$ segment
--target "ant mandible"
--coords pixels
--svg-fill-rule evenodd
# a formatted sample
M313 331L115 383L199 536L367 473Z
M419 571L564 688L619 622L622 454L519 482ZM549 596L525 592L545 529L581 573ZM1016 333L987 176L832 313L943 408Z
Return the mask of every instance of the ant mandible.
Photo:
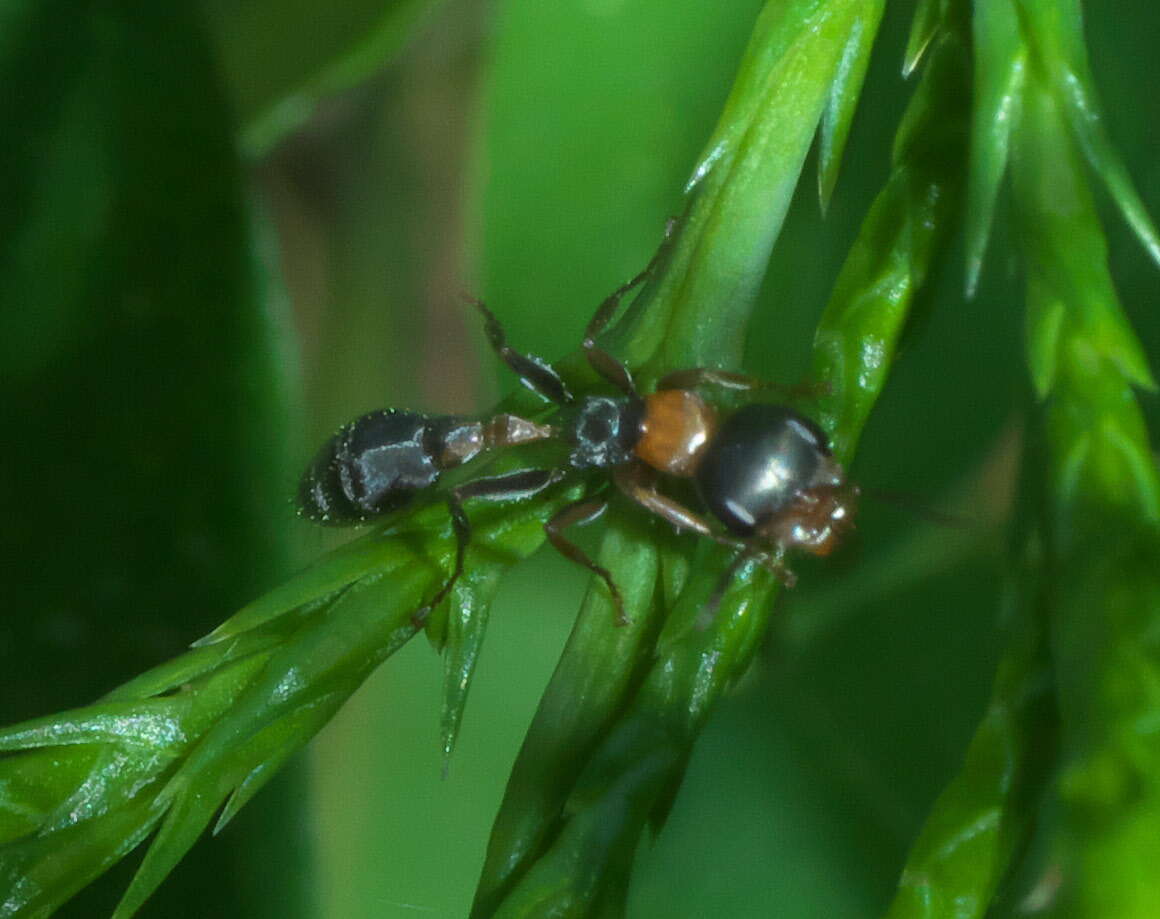
M744 375L707 368L680 369L661 378L653 392L641 395L628 368L598 345L597 338L615 315L622 297L648 277L656 260L604 300L587 326L581 346L590 366L621 394L574 396L556 370L542 359L510 348L500 322L480 300L471 301L483 316L490 347L525 385L562 409L559 423L541 424L506 412L481 420L392 409L370 412L346 424L323 446L302 476L298 498L299 513L320 524L355 526L396 511L439 480L442 473L489 451L545 440L563 442L569 451L566 463L555 468L532 468L472 479L449 490L447 502L457 543L454 571L438 591L412 618L418 628L445 597L462 574L472 529L463 504L470 499L517 500L532 497L578 471L605 469L617 491L682 531L688 530L739 551L707 605L714 610L730 580L745 562L755 559L791 587L796 579L783 560L788 549L799 549L820 556L828 555L851 526L859 492L832 455L827 437L815 423L786 405L756 402L724 415L697 391L704 388L744 391L767 389L769 384ZM593 521L608 507L607 496L583 497L562 509L544 524L547 538L560 553L599 576L608 587L620 624L628 623L619 589L610 573L563 534L569 527ZM657 489L660 476L691 479L707 514L719 525Z

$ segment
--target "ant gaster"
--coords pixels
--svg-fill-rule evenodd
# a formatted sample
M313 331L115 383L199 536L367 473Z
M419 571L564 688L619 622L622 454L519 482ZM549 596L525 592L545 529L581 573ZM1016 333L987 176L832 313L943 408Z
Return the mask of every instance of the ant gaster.
M652 264L604 300L587 326L582 346L589 364L621 394L574 397L558 373L543 359L511 349L498 320L482 302L472 301L484 317L486 334L494 351L529 388L562 408L562 424L545 425L507 413L480 420L393 410L372 411L343 426L321 449L301 479L298 502L301 515L325 525L355 525L389 514L438 481L442 473L489 451L547 439L565 443L569 451L566 465L474 478L449 490L447 501L457 543L454 571L436 594L414 616L417 628L446 596L462 573L472 529L463 504L469 499L514 500L534 496L578 470L605 469L619 492L682 531L688 530L739 550L707 605L709 615L742 563L755 559L791 586L796 578L782 563L787 549L800 549L816 555L828 555L851 525L859 489L847 482L823 432L810 420L785 405L756 402L723 417L698 389L759 390L769 385L745 375L705 368L679 370L663 377L653 392L641 395L625 365L598 346L596 339L613 317L623 296L649 275ZM545 524L546 537L561 554L598 575L609 589L621 623L627 622L620 592L610 573L564 535L565 529L593 521L607 508L607 497L586 497L563 508ZM709 518L657 490L659 476L691 479Z

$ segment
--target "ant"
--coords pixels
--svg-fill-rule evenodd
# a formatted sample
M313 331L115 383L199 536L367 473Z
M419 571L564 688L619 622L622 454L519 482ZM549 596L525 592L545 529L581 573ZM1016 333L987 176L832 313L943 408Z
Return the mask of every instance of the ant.
M628 367L597 345L597 338L615 315L622 297L648 277L656 260L604 300L587 326L581 346L589 365L620 394L574 396L556 370L544 360L509 347L501 323L480 300L470 301L484 317L485 332L496 355L531 389L560 408L560 423L545 425L505 412L483 420L389 409L370 412L346 424L323 446L303 475L297 500L300 514L320 524L358 525L401 508L438 481L442 473L489 451L545 440L562 442L569 451L565 465L474 478L451 489L446 498L456 539L455 569L439 590L413 617L417 629L448 594L462 573L472 530L463 504L474 497L505 501L532 497L576 472L605 469L617 491L682 531L689 530L739 551L707 605L705 616L712 615L730 581L745 562L755 559L791 587L797 579L782 561L788 549L800 549L819 556L828 555L851 526L860 489L848 483L824 433L814 422L785 405L756 402L724 415L697 390L715 388L736 392L769 389L771 384L744 375L707 368L680 369L661 378L652 393L640 394ZM583 497L560 510L545 525L546 537L561 554L599 576L609 589L620 624L628 624L621 595L612 575L563 534L569 527L593 522L608 506L607 496ZM659 476L691 480L708 518L658 490Z

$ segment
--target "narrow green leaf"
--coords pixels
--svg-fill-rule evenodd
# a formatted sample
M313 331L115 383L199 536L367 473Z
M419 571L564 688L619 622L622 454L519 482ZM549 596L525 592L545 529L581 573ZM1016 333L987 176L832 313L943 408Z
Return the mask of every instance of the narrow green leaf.
M864 4L863 0L769 2L760 15L725 108L688 185L688 206L661 265L612 337L631 366L647 365L645 379L679 366L739 366L748 317L808 151Z
M960 213L965 170L969 97L966 35L947 27L927 56L927 67L901 123L894 145L894 166L886 187L877 196L841 271L814 337L815 378L827 381L833 392L820 402L819 422L830 432L836 455L848 462L863 427L892 367L895 351L913 303L933 263L942 252Z
M20 909L53 909L137 845L164 814L160 780L195 741L225 712L239 689L259 670L265 658L257 656L231 664L171 697L134 703L107 703L57 717L7 731L8 738L24 747L45 742L63 744L0 759L0 837L0 879L10 879L12 889L21 891ZM143 730L144 740L135 735Z
M267 652L280 643L282 637L276 634L251 632L214 646L195 648L128 681L105 695L103 701L139 700L164 694L220 670L228 663Z
M652 534L632 512L615 513L597 561L608 569L621 589L630 625L615 626L615 611L603 583L593 579L567 646L541 702L512 771L501 807L493 827L472 915L491 916L515 880L534 863L553 828L582 764L581 751L588 750L622 706L660 612L654 604L658 570L657 553Z
M168 808L157 835L150 845L145 858L113 914L112 919L130 919L157 888L180 859L190 848L204 829L219 806L222 792L207 785L187 787L170 802L163 802Z
M7 751L33 749L39 747L73 744L111 744L152 748L164 748L181 739L181 729L177 721L178 711L186 706L182 700L156 699L142 702L119 702L102 704L32 720L0 731L0 750Z
M284 582L243 607L209 634L194 642L194 648L213 645L236 637L343 589L368 574L386 574L408 561L408 555L399 552L397 542L377 530L339 547L294 577Z
M250 762L250 771L238 784L225 803L214 826L213 835L219 834L237 814L269 780L273 778L289 758L297 753L305 743L321 730L349 696L349 692L333 692L313 703L289 714L257 735L246 751L246 757Z
M704 629L696 627L707 598L717 583L721 551L719 546L699 545L697 571L670 618L644 680L588 757L559 816L556 830L543 852L488 915L518 918L545 915L589 915L599 904L607 908L619 902L617 894L630 867L642 833L658 805L667 805L672 783L679 778L687 759L687 752L722 692L745 668L764 632L772 611L773 577L763 569L741 572L728 589L712 622ZM715 554L714 564L702 564Z
M13 844L7 844L0 860L0 891L5 892L0 904L0 916L47 918L85 886L101 875L140 843L155 826L161 814L147 795L140 795L128 801L126 806L102 815L98 819L76 824L64 831L43 837L31 836Z
M974 36L975 83L970 166L967 197L966 260L966 288L968 296L973 295L978 283L992 223L999 186L1006 169L1012 125L1019 118L1019 105L1027 63L1027 52L1011 0L982 0L975 4L973 22Z
M1114 363L1129 381L1141 387L1156 388L1147 358L1120 305L1108 267L1106 242L1082 165L1055 94L1037 80L1027 86L1022 123L1016 137L1015 179L1022 212L1020 224L1028 265L1028 296L1029 360L1037 392L1042 398L1054 388L1059 367L1074 361L1067 352L1082 341L1082 348Z
M490 606L506 566L475 561L455 586L449 599L448 632L443 664L444 682L440 729L445 774L447 771L461 724L469 690L482 647L487 628Z
M836 183L846 143L863 84L884 6L883 0L867 0L861 12L854 18L846 47L831 87L830 97L822 117L818 174L819 194L822 210L827 210Z
M938 34L943 25L950 0L919 0L912 23L904 56L903 77L909 77L920 64L927 49Z
M309 624L275 652L260 675L233 704L186 760L173 782L175 788L188 777L225 760L236 745L252 737L286 713L298 709L330 691L331 683L358 684L369 672L412 637L416 631L410 617L431 587L432 578L415 556L403 573L394 573L389 577L367 577L332 603L324 619Z
M1037 792L1053 753L1050 665L1045 628L1034 605L1037 599L1029 590L1016 631L999 666L988 707L968 747L963 767L940 794L909 854L886 919L979 919L987 915L994 897L1034 819Z
M413 556L406 575L365 579L332 603L325 620L306 626L273 655L265 669L205 734L155 800L169 808L163 823L113 919L127 919L147 899L206 828L216 810L257 770L285 759L293 751L300 749L378 664L405 643L416 631L409 618L432 580Z
M1125 219L1152 259L1160 266L1160 236L1139 195L1123 161L1107 133L1084 42L1082 6L1078 0L1016 0L1028 26L1028 34L1047 73L1056 97L1064 107L1070 126L1090 166L1102 180Z

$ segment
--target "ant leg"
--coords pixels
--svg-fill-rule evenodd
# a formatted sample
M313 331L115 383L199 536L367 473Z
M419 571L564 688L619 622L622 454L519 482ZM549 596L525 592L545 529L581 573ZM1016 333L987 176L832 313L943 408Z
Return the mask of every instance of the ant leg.
M547 470L531 469L473 480L455 488L448 494L447 503L456 540L456 558L452 574L435 595L412 614L412 623L416 629L422 628L430 614L448 595L463 572L466 550L471 541L472 529L463 505L464 501L473 498L483 498L500 501L507 500L517 500L534 496L559 480L563 476L559 470Z
M669 522L678 532L689 530L724 545L736 548L746 548L748 543L718 534L705 519L680 503L658 492L649 477L647 468L640 463L613 469L613 480L618 489L629 498L652 513Z
M586 327L582 345L589 364L602 377L630 397L638 395L630 372L624 364L596 344L596 338L604 329L615 314L624 295L644 281L651 272L657 257L657 255L643 271L619 287L603 301Z
M625 613L622 596L610 572L591 559L586 552L563 535L563 530L574 525L586 525L601 516L608 506L606 498L584 499L563 508L544 525L548 539L554 548L569 560L584 567L602 579L609 590L617 615L617 624L623 626L629 625L631 621Z
M703 385L710 385L730 390L741 391L766 390L778 392L788 399L816 398L830 393L832 388L828 382L809 382L792 385L779 384L742 374L708 368L692 368L672 372L661 378L657 385L657 390L678 389L693 389Z
M723 599L725 593L742 566L755 556L747 549L739 553L723 573L698 616L694 627L699 631L704 631L710 626Z
M649 278L666 252L676 224L676 219L670 219L666 224L664 239L644 269L635 276L615 289L600 305L586 327L582 344L588 362L599 375L630 397L638 396L631 374L625 365L596 344L596 338L602 333L618 310L622 297Z
M766 553L755 554L762 566L772 573L787 588L793 589L797 583L797 575L784 563L785 548L780 546L772 554Z
M744 564L752 560L756 560L788 588L796 586L797 576L784 565L784 549L780 548L771 555L755 543L750 543L737 556L722 575L698 616L695 627L702 631L709 627L729 586Z
M670 219L666 224L664 237L661 244L648 263L639 273L621 285L605 298L586 327L585 339L593 339L602 333L615 313L623 296L649 278L666 252L676 224L676 219Z
M534 355L522 353L508 346L502 324L480 299L468 298L469 304L477 308L484 317L484 328L490 344L497 355L520 379L523 384L549 401L562 405L572 402L573 397L561 377L546 361Z

